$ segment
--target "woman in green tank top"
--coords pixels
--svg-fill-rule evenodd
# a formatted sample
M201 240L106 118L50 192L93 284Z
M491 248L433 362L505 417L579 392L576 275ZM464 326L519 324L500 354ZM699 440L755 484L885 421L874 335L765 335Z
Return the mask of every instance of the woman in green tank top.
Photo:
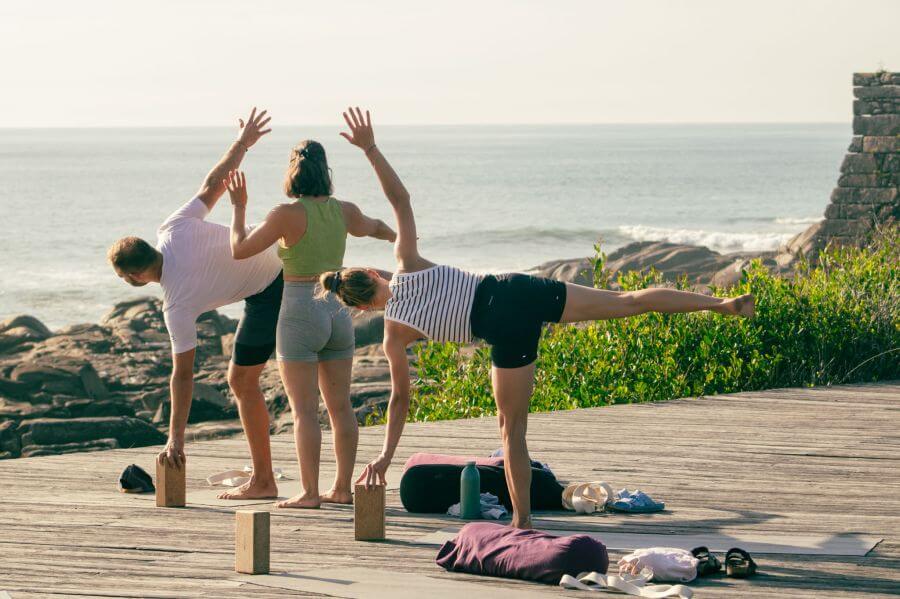
M244 174L237 171L230 173L226 183L234 207L231 234L232 255L239 260L266 251L276 251L283 262L284 289L277 329L276 349L280 373L294 417L294 432L301 479L301 494L277 503L277 507L316 508L323 502L352 504L351 483L358 441L357 421L350 402L350 381L355 344L351 315L331 294L325 294L317 281L323 272L342 269L347 234L393 241L396 235L383 221L367 217L356 205L332 197L332 184L324 147L315 141L303 141L292 150L284 187L285 194L294 201L275 206L260 225L248 231L245 225L247 192ZM322 495L318 488L321 435L318 416L318 393L320 389L328 413L333 433L337 470L333 488ZM257 425L268 428L268 421Z

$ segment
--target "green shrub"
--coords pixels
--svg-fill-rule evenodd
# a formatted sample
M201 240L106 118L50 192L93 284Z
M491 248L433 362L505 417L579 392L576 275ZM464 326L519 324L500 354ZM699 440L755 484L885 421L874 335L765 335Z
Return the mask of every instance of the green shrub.
M545 333L541 342L531 411L556 410L793 386L824 385L900 378L900 232L896 226L883 231L867 248L831 249L822 254L817 267L801 264L791 277L774 276L757 260L744 271L741 281L730 289L712 289L716 296L732 296L751 292L756 296L757 316L751 320L704 313L672 315L650 314L583 325L556 325ZM414 387L410 418L419 421L474 417L496 413L491 391L489 348L479 346L473 354L454 344L425 343L417 347L419 379ZM652 270L646 273L630 272L617 275L615 280L624 291L662 284L661 274ZM603 267L606 258L597 246L593 265ZM608 274L594 272L595 286L609 282Z

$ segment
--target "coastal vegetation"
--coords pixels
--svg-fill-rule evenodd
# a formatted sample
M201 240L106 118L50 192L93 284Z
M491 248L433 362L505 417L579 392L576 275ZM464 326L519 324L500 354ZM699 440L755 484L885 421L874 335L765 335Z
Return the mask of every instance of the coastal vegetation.
M773 274L759 261L753 261L733 287L711 289L718 296L754 293L758 310L754 319L723 318L709 313L678 315L650 314L577 326L552 326L541 340L532 412L665 400L674 398L775 388L865 382L900 378L900 232L895 225L879 230L865 247L827 247L814 265L802 260L788 277ZM427 343L417 346L418 380L413 393L410 419L418 421L476 417L496 413L490 386L490 360L488 347L468 348L454 344ZM604 267L606 257L596 245L592 276L596 287L612 286L625 291L665 284L656 270L609 274ZM383 421L383 412L370 415L370 422ZM676 282L677 287L688 287L687 280Z

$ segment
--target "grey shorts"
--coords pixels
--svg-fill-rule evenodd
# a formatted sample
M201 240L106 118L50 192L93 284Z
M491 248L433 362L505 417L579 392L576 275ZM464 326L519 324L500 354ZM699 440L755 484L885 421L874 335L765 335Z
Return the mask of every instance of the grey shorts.
M285 281L276 334L276 351L278 360L312 362L353 358L355 345L354 329L350 312L333 293L322 295L320 284L313 282L295 282Z

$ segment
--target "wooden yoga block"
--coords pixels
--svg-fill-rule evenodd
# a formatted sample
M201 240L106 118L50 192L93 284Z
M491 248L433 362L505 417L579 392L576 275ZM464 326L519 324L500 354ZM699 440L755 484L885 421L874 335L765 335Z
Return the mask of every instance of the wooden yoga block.
M177 468L171 466L165 461L161 464L157 461L156 472L156 503L157 507L184 507L186 503L186 476L185 467Z
M268 574L270 558L270 513L265 511L237 511L235 515L235 572L249 574Z
M385 485L377 485L367 489L364 485L355 485L354 502L354 517L355 539L361 541L381 540L385 539Z

